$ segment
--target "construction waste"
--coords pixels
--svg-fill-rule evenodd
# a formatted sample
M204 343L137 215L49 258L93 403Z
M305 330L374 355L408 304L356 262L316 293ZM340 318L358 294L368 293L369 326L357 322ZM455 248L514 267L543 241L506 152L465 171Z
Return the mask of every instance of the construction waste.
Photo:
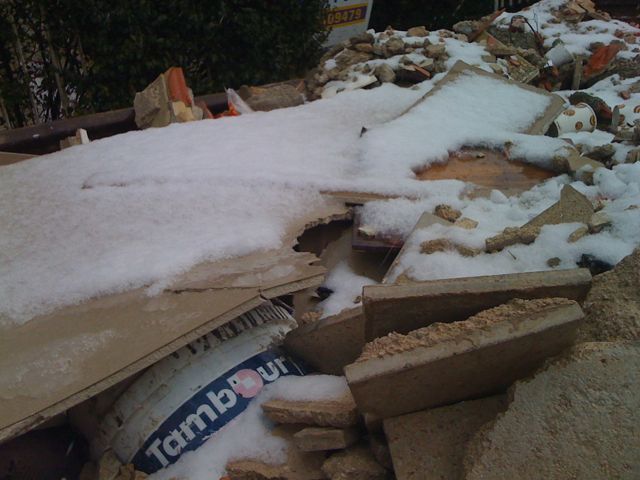
M0 439L8 439L61 412L87 444L87 452L68 454L77 460L69 477L86 480L189 479L242 480L344 480L640 478L640 27L614 20L588 0L544 0L517 13L498 13L454 25L452 30L368 31L331 48L302 82L228 91L230 119L214 122L230 137L234 120L255 128L264 112L299 112L290 125L316 120L345 98L336 122L349 119L349 105L362 101L370 109L357 118L359 131L345 135L318 122L319 146L336 135L329 154L357 160L361 183L342 181L353 169L338 170L337 179L321 169L309 183L296 184L313 167L302 162L282 184L269 166L252 160L246 198L261 197L248 215L240 214L241 233L255 243L236 256L192 255L207 261L190 269L180 264L154 294L141 290L84 307L71 306L49 321L79 323L99 312L105 322L122 317L120 328L141 333L165 320L162 339L147 340L130 359L122 340L113 340L111 361L123 366L64 391L55 402L33 404L26 414L15 401L0 429ZM135 97L136 122L141 129L214 118L204 106L195 105L181 69L171 68ZM149 188L173 180L171 169L163 167L152 180L100 171L82 183L82 190ZM282 234L258 230L273 209L292 210L303 220ZM254 172L269 178L270 188L301 191L318 205L305 209L300 196L270 204L271 189L256 189ZM292 146L300 130L274 140L282 157L321 159ZM228 149L238 158L269 134L257 129ZM202 164L187 169L186 189L209 182ZM38 432L31 431L0 446L0 477L7 469L2 448ZM399 106L391 112L381 112L396 100ZM415 92L409 100L397 92ZM399 194L392 184L403 181Z

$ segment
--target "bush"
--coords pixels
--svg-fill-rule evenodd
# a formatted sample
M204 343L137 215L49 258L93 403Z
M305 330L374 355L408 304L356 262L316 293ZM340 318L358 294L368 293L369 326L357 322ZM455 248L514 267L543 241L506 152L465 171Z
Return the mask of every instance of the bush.
M194 0L89 0L79 3L75 0L5 0L0 5L0 94L5 103L13 124L25 124L30 117L29 85L37 98L40 119L55 119L65 115L101 111L130 106L136 91L141 90L159 74L171 66L182 66L189 85L196 95L220 91L225 87L237 87L243 84L260 84L287 79L301 74L317 62L326 36L323 24L325 0L212 0L205 2ZM17 53L17 41L23 45L30 79L23 73ZM63 96L59 90L60 81L64 86ZM20 105L21 116L13 111ZM11 26L16 26L17 35L13 34Z

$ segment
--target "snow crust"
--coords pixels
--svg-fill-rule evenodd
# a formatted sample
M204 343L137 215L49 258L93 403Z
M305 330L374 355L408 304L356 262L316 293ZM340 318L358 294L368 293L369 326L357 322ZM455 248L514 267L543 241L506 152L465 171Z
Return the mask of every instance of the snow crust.
M217 479L224 476L226 463L235 459L248 458L260 460L272 464L285 463L287 456L287 444L283 439L271 435L270 431L274 425L262 413L261 404L272 399L280 399L297 401L316 400L332 400L339 399L349 391L344 377L324 375L311 375L302 377L282 377L275 382L265 386L258 396L254 398L246 410L206 441L198 450L183 454L176 463L151 475L149 480L192 479L196 480Z

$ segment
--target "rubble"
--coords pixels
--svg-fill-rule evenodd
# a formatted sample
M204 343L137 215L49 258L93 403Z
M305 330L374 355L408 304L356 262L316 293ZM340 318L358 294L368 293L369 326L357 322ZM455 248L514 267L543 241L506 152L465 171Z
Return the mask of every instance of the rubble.
M637 426L640 421L640 410L637 374L640 364L640 349L636 344L613 343L586 343L577 346L567 355L551 363L532 378L518 382L510 390L511 401L508 409L471 441L465 461L465 478L472 480L494 477L498 471L501 478L635 478L640 472L637 458Z
M563 270L449 279L413 283L404 285L382 285L366 286L363 290L363 306L366 318L365 329L365 338L369 341L392 332L404 334L416 329L427 326L435 322L456 322L487 309L495 307L515 298L530 299L557 296L582 301L590 288L591 274L585 269Z
M463 462L467 445L480 429L495 418L498 413L504 411L508 404L506 394L475 400L467 401L447 406L387 419L384 420L384 431L389 443L395 475L398 480L418 480L427 477L443 480L456 480L464 478L464 466Z
M560 200L546 210L524 225L524 227L541 227L545 225L552 225L562 223L588 223L594 212L593 204L585 196L569 185L567 185L562 188Z
M541 226L530 226L526 225L522 227L508 227L499 235L486 239L486 243L485 250L490 253L499 251L509 246L517 244L523 244L527 245L533 243L539 234Z
M360 436L356 429L341 429L326 427L308 427L301 430L293 435L293 440L297 448L304 452L336 450L344 449L352 445L358 441Z
M420 252L428 255L437 252L450 251L454 250L461 254L462 256L467 257L475 256L481 253L481 249L475 249L456 243L455 243L448 239L436 239L423 242L420 246Z
M262 408L266 416L275 423L286 424L296 424L311 425L323 427L346 428L356 425L358 418L355 404L350 395L340 400L332 401L316 401L312 402L279 400L270 400L262 404Z
M322 470L328 479L333 480L388 480L389 477L387 471L377 462L369 449L363 446L356 446L333 455L326 460L322 466Z
M304 99L300 91L292 85L288 84L278 84L264 87L254 87L242 86L238 91L238 93L251 109L255 111L270 111L275 109L292 107L300 105L304 103Z
M557 355L574 343L577 329L583 318L583 313L576 301L560 298L548 298L533 300L514 300L508 303L482 312L466 320L445 324L437 323L404 335L391 334L367 344L358 360L344 369L349 386L360 411L386 418L466 400L503 391L515 380L526 376L539 367L546 358Z
M455 209L448 205L442 204L436 206L434 212L435 215L449 222L454 222L461 217L461 212Z

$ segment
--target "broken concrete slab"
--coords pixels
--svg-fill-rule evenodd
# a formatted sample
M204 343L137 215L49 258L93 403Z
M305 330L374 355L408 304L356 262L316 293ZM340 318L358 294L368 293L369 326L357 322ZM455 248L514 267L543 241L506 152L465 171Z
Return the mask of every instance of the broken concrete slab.
M488 276L447 279L413 283L401 285L383 285L365 286L363 290L363 307L365 315L365 339L369 341L392 332L405 333L438 322L451 322L462 320L483 310L497 306L515 298L528 299L550 297L562 297L580 301L584 299L590 287L591 275L587 269L563 270L535 272Z
M309 427L301 430L293 435L293 440L296 447L303 452L323 451L344 449L356 443L360 437L359 432L354 428L346 429L342 429L327 427Z
M562 190L560 200L524 225L526 227L541 227L545 225L553 225L563 223L582 223L587 224L594 212L593 206L590 200L574 188L569 185L565 185Z
M310 324L301 326L287 334L285 341L285 348L299 358L307 362L310 366L323 373L333 375L342 375L344 366L353 362L360 354L365 343L364 329L365 323L364 315L361 306L341 312L340 314L322 319Z
M330 480L386 480L388 477L388 473L375 459L371 451L365 446L356 446L333 455L323 463L322 470Z
M603 163L588 157L579 155L571 155L566 160L566 170L575 178L589 184L593 184L593 173L599 168L606 168Z
M638 454L638 426L640 422L640 345L626 343L587 343L576 346L570 354L550 364L531 379L517 382L510 392L512 400L507 411L471 441L466 460L466 479L475 480L490 478L542 478L546 479L595 478L635 479L640 477L640 458Z
M494 419L498 413L505 410L508 404L506 394L463 402L448 406L387 419L383 423L392 457L394 472L398 480L417 480L427 478L436 478L440 480L458 480L463 478L464 468L463 462L467 445L481 427Z
M577 329L584 315L577 302L560 298L531 300L514 300L507 304L484 311L466 320L447 324L434 324L405 335L391 334L367 344L360 358L354 363L345 367L345 374L359 411L386 418L502 392L514 381L531 373L547 358L558 354L574 342Z
M585 321L578 333L578 341L603 341L640 340L640 274L640 249L636 249L632 254L624 258L613 270L594 277L593 286L585 301L584 306L586 316Z
M346 428L355 426L358 421L358 415L355 403L351 395L348 395L339 400L307 401L270 400L262 404L263 411L267 417L275 423L284 424L294 424L311 425L325 427Z

